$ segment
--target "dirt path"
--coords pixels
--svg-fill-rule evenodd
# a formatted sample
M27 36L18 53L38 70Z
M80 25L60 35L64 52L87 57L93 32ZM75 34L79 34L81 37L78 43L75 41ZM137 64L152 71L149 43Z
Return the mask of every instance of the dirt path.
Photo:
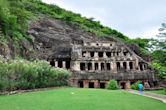
M165 103L166 103L166 95L154 94L156 93L143 92L143 94L140 94L139 91L128 89L130 90L125 90L131 93L138 94L136 95L141 95L155 99L159 100Z

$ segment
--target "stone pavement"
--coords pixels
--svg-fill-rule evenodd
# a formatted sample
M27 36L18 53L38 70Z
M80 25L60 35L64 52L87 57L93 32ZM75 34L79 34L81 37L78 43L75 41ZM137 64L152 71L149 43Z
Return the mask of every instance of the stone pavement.
M166 103L166 95L162 95L148 92L143 92L143 94L140 94L140 92L135 90L129 89L127 90L125 90L131 93L138 94L136 95L141 95L155 99L159 100L165 103Z

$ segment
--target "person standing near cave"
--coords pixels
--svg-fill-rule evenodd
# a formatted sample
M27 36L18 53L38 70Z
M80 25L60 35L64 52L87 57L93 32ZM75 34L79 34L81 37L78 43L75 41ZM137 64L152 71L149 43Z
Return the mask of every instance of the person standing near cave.
M143 93L143 85L141 81L138 85L139 91L142 96Z

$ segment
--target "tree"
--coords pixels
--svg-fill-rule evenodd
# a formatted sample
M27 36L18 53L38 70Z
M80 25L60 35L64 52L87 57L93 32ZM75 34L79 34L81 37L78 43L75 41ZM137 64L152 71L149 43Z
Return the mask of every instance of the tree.
M153 66L158 69L158 73L160 77L161 75L161 77L166 79L166 23L162 23L161 29L160 27L159 30L159 34L157 35L158 39L154 39L151 41L151 45L153 46L151 46L153 49L152 55L153 59Z
M166 50L166 23L162 23L162 26L159 30L160 34L159 32L159 35L156 36L159 38L158 41L158 45L160 49Z

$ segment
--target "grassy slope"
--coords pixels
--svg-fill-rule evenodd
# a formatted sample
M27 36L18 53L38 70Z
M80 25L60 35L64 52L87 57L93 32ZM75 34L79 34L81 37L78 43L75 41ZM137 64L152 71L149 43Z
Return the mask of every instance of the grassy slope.
M37 92L28 93L20 94L9 96L0 96L0 110L166 110L166 104L162 103L159 101L145 97L136 95L121 91L113 91L97 89L84 89L70 88L66 88L64 89L52 90ZM76 94L71 94L73 92Z

